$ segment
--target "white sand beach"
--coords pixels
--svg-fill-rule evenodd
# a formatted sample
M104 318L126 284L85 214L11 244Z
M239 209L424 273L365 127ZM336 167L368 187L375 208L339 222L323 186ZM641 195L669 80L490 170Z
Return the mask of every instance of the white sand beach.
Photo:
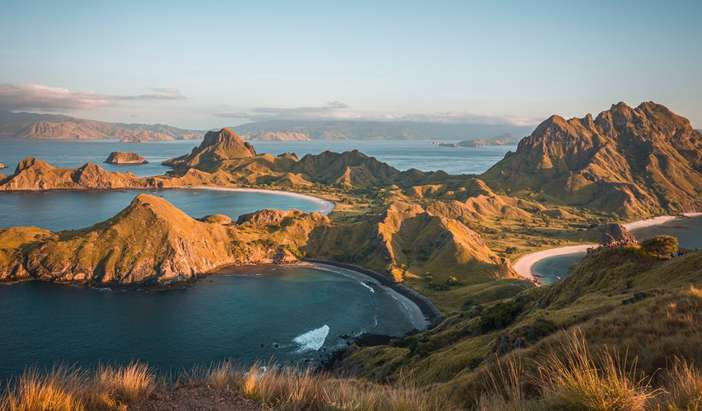
M321 208L320 213L326 215L330 213L334 209L335 205L333 202L309 195L287 191L247 188L217 187L219 186L196 186L194 187L184 187L182 188L191 189L219 191L244 192L254 192L259 193L281 195L309 200L320 204Z
M523 277L532 280L536 280L533 269L536 263L546 258L558 256L582 253L586 252L588 248L598 247L598 244L592 243L588 243L586 244L574 245L555 248L536 252L522 256L513 265L513 267L518 274Z
M582 244L567 246L544 250L528 254L520 257L512 266L519 275L530 280L536 281L533 269L536 264L540 261L547 258L581 253L586 252L588 248L596 247L599 245L591 242L586 244ZM643 220L636 221L624 224L622 225L629 231L662 224L681 218L678 216L665 215ZM681 214L686 217L698 217L702 216L702 212L690 212Z

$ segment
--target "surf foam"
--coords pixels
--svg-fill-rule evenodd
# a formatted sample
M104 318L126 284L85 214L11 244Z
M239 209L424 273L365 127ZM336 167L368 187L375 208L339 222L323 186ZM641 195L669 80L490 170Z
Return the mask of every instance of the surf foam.
M294 338L292 341L299 345L298 352L317 351L322 348L327 337L330 331L330 327L326 324L321 327L307 332Z

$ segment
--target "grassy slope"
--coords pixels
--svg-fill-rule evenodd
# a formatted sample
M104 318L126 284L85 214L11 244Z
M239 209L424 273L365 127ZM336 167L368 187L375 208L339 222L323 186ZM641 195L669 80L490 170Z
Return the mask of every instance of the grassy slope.
M650 375L672 362L672 355L679 355L695 363L702 361L702 352L698 348L702 342L698 319L702 312L702 301L689 297L687 290L692 285L702 285L702 251L667 261L648 256L636 249L617 249L604 251L585 260L568 279L550 287L519 289L512 281L504 280L486 295L484 287L476 287L471 297L464 300L464 309L450 316L436 329L399 340L391 346L358 348L340 363L339 368L373 379L392 381L402 375L410 375L422 384L431 384L465 404L473 403L484 389L484 373L493 367L495 356L510 353L527 359L542 356L562 343L563 335L557 331L579 325L594 349L609 345L631 356L638 356L640 368Z

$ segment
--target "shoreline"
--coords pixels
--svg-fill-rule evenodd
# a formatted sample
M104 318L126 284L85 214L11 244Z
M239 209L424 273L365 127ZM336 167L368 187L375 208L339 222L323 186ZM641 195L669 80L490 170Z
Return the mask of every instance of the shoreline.
M592 243L585 243L559 247L538 251L521 256L513 263L513 267L516 273L521 277L541 285L537 279L534 268L537 263L547 258L561 256L576 254L586 252L588 248L598 247L600 244ZM666 215L630 222L621 225L631 232L640 229L659 225L684 218L702 217L702 212L687 212L676 216Z
M327 215L332 212L335 207L335 203L329 200L307 194L304 194L290 191L252 188L227 187L221 186L194 186L190 187L186 186L174 187L162 188L165 189L179 189L202 190L220 191L229 192L245 192L269 194L285 196L295 198L308 200L320 205L321 207L320 214Z
M53 192L57 191L62 192L93 192L138 191L156 191L179 190L203 190L233 192L246 192L259 193L284 196L307 200L319 205L321 210L315 211L325 215L330 214L336 206L334 202L316 196L289 191L267 189L245 188L218 186L171 186L167 187L136 187L114 188L60 188L38 189L24 189L0 190L0 193L36 193Z
M318 265L330 271L330 267L347 270L357 274L361 274L370 278L386 288L395 292L415 305L423 315L426 322L426 329L430 329L437 325L444 317L432 301L415 290L403 284L396 283L387 276L375 271L351 264L322 259L306 258L301 260L302 263L309 263Z

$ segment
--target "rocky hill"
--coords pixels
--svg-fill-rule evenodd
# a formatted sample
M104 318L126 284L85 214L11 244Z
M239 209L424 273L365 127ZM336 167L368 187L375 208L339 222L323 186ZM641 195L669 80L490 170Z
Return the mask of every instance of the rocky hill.
M590 115L566 120L559 116L552 116L537 127L531 135L520 142L516 153L511 153L481 176L490 186L515 194L541 193L546 200L629 216L644 216L665 213L699 210L702 206L702 134L692 128L688 120L673 113L664 106L646 101L634 109L621 102L594 118Z
M32 157L27 157L19 162L14 174L0 179L0 191L27 191L61 189L81 190L86 189L105 189L144 188L150 185L146 180L140 178L131 173L110 172L95 164L90 162L78 168L72 169L56 167L42 160Z
M0 231L0 280L9 281L28 279L56 282L75 282L110 285L149 284L161 284L190 279L200 274L206 274L226 265L293 262L297 259L310 231L316 226L326 221L326 217L316 214L304 214L298 211L278 212L279 225L272 225L252 220L241 224L231 224L225 219L218 218L195 220L160 197L141 193L123 210L113 218L84 230L54 233L30 227L17 227Z
M197 180L220 184L275 184L288 187L306 187L316 184L326 185L351 190L385 186L394 184L405 186L452 178L443 172L424 172L417 170L400 171L389 165L355 150L339 153L328 151L312 155L306 155L300 160L294 153L286 153L276 156L268 154L257 154L252 146L230 129L223 129L217 132L208 132L202 144L192 150L190 154L168 160L162 164L174 167L174 175L179 177L184 184Z
M416 204L398 202L389 205L382 214L351 222L339 222L321 227L313 232L308 247L308 252L312 257L330 258L337 261L352 263L391 274L397 282L410 278L420 278L436 284L473 284L495 279L516 277L508 261L499 257L490 250L479 235L454 218L432 214Z
M130 142L184 140L201 138L202 132L197 130L189 130L161 124L140 124L114 123L76 118L63 115L59 115L28 113L17 113L0 111L0 138L29 138L33 139L82 140L119 139Z
M210 131L206 133L202 143L197 147L193 148L192 153L182 156L164 161L163 164L179 169L196 168L202 170L213 170L220 166L224 161L251 158L256 157L256 152L252 146L246 142L232 130L226 128L219 131Z
M111 152L105 161L105 163L120 165L133 164L144 164L148 162L142 157L138 154L134 152Z

